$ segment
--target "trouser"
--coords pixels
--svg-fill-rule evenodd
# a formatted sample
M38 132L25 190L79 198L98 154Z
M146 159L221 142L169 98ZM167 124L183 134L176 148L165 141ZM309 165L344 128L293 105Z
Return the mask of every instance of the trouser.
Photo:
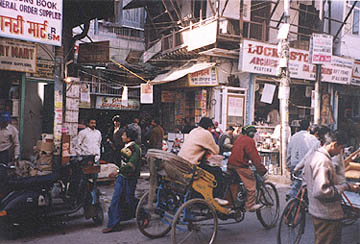
M10 157L9 150L3 150L5 151L0 151L0 163L3 163L8 164L10 161Z
M245 208L248 209L252 207L252 206L256 204L256 180L255 176L253 172L250 168L235 168L236 172L237 172L241 179L244 184L247 191L247 201L245 205Z
M315 234L315 244L341 244L342 228L342 222L339 220L326 220L317 218L313 216L313 218L312 216Z
M134 217L137 201L135 197L135 192L137 181L137 179L129 179L122 176L118 175L115 182L114 191L110 206L108 212L108 223L107 228L113 228L122 221L130 219Z
M223 198L224 196L224 190L225 180L220 167L216 166L213 166L215 167L209 165L204 162L199 163L199 167L209 172L210 173L215 177L217 184L213 191L213 196L217 198Z

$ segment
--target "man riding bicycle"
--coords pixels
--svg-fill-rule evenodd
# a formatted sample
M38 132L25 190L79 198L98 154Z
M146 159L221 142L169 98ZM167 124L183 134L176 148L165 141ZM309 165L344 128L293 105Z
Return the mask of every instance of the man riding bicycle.
M255 176L253 172L249 167L249 161L251 161L255 167L257 172L261 175L266 175L267 170L261 162L261 159L257 150L255 142L253 139L257 131L253 125L247 125L242 130L242 135L238 137L233 146L231 154L228 161L228 168L234 168L244 184L247 191L247 201L245 207L246 210L252 212L262 207L260 204L256 204L256 180Z

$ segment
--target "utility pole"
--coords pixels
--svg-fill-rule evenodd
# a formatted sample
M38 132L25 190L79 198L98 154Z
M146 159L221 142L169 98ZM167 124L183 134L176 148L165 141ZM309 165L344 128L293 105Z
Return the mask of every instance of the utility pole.
M321 64L316 64L316 80L315 85L314 104L314 124L315 124L319 125L321 122ZM319 14L320 24L318 30L320 32L322 32L323 24L323 2L324 1L320 0L320 9Z
M286 157L287 153L288 139L289 117L289 107L290 85L289 62L289 52L290 50L288 38L289 28L285 33L285 37L280 39L280 57L281 57L279 66L280 68L280 85L279 89L280 109L281 122L280 153L280 159L282 171L282 174L285 175L287 171L286 166ZM283 12L284 19L284 23L289 27L289 21L290 13L289 15L290 5L290 0L284 0L284 14Z

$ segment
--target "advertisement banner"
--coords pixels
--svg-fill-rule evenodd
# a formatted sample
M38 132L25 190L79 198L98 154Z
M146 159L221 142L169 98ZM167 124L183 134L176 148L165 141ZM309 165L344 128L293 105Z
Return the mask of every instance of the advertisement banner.
M310 41L310 45L311 61L314 64L328 64L332 62L332 49L333 37L330 35L323 34L313 33Z
M33 42L37 42L52 45L61 46L62 32L62 16L63 4L62 0L0 0L0 36L11 38L24 40Z
M360 61L355 60L354 63L352 73L352 77L351 84L354 85L360 85Z
M276 76L278 72L278 65L280 58L278 54L278 50L276 45L268 44L260 42L248 40L244 40L240 51L239 60L239 70L245 72L256 73L260 74ZM293 78L309 80L315 80L316 71L315 66L309 63L309 52L305 50L296 49L290 48L290 56L289 63L290 77Z
M54 61L48 60L37 59L36 68L37 68L37 72L32 75L32 77L40 78L49 79L53 80L55 78L54 69Z
M122 103L122 99L119 97L98 96L97 96L96 99L96 108L99 109L119 110L134 110L138 111L140 108L140 104L138 100L134 99L128 99L128 104L127 106L123 106Z
M7 39L0 39L0 70L18 71L21 72L36 73L37 51L37 45L32 43L27 43L20 41L13 40Z
M188 79L189 85L190 87L199 86L217 86L218 84L217 75L217 71L215 67L210 67L212 68L209 68L192 73L188 74Z
M353 59L344 58L335 56L333 56L332 59L332 63L330 64L326 64L322 65L321 70L322 78L320 79L324 82L328 82L342 84L350 84L351 80L352 72L354 63Z

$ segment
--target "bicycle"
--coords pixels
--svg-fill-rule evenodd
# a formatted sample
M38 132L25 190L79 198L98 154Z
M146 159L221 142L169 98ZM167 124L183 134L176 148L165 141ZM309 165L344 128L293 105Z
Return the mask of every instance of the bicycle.
M150 161L150 165L156 164L157 170L165 171L166 175L156 175L157 183L153 193L151 193L151 186L149 192L142 197L137 207L136 216L137 225L141 233L150 238L156 238L164 236L171 231L172 243L203 243L209 244L214 243L216 238L219 220L235 220L224 224L229 224L238 223L244 220L245 214L245 203L247 198L246 190L238 174L234 171L228 171L224 173L226 189L230 197L231 208L219 204L213 197L213 189L216 185L216 181L213 175L206 171L196 166L191 165L176 155L152 149L148 153L148 157L160 160L166 158L170 159L168 163L157 163L154 161ZM279 217L279 197L275 186L269 182L265 182L261 176L255 173L257 186L257 202L264 206L256 211L257 217L262 225L266 228L271 228L275 226ZM231 189L230 185L237 186L236 189ZM155 195L150 198L150 193Z
M279 224L278 228L277 239L277 244L298 244L300 241L305 230L305 224L306 214L308 211L308 203L307 190L305 186L302 186L298 192L295 198L289 200L284 209L281 215ZM342 221L344 225L350 225L356 222L360 215L360 210L354 207L348 197L343 193L342 205L344 213L344 218ZM302 181L302 178L294 176L293 174L293 178Z

